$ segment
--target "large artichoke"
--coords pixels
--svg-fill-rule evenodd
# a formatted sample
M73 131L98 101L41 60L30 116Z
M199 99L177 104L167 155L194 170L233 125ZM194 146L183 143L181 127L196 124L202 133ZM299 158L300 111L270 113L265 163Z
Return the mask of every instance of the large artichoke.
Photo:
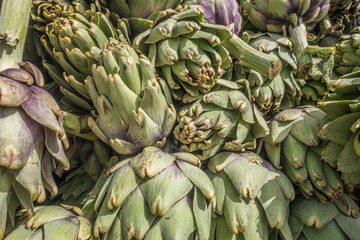
M326 143L321 141L317 134L317 128L326 113L317 108L308 106L308 107L297 108L285 110L276 115L269 124L270 134L264 140L264 144L267 155L276 168L282 168L291 181L298 186L302 194L307 198L315 196L325 203L331 200L337 201L344 192L344 187L339 175L335 169L321 159L321 154Z
M116 165L109 172L110 176L101 190L95 203L95 209L98 213L94 227L94 237L104 239L192 239L196 236L200 239L210 239L211 213L214 199L214 191L211 181L200 168L200 160L190 153L166 153L155 147L146 147L143 152Z
M353 216L347 216L340 212L333 203L327 204L322 203L316 199L312 200L307 200L300 196L298 196L290 205L290 213L289 223L294 240L308 240L331 239L339 239L350 240L359 239L360 219L358 213ZM358 212L358 208L354 211Z
M30 216L22 212L19 224L4 240L18 240L29 239L45 240L49 239L66 240L91 240L91 225L88 219L82 216L82 212L79 208L65 205L60 206L46 206L36 207L34 215Z
M203 19L203 10L197 6L186 6L183 8L171 9L152 15L149 19L153 21L153 27L139 34L133 41L135 48L147 56L159 73L167 82L171 89L175 99L179 100L186 94L192 96L196 96L200 93L207 93L215 86L216 82L230 66L231 60L229 53L232 54L241 61L243 65L256 69L262 74L274 78L279 72L281 68L281 62L275 57L268 56L252 48L239 38L231 33L231 31L225 26L206 23Z
M311 29L322 19L326 16L330 6L330 0L309 0L305 1L289 0L253 0L254 3L244 2L244 6L249 16L250 21L260 30L272 32L283 32L286 28L289 32L293 45L293 50L297 60L298 69L297 70L297 75L301 78L306 77L311 72L312 66L312 62L311 55L306 52L305 50L308 45L307 38L307 28Z
M209 160L207 173L212 181L214 187L216 199L214 218L212 220L212 237L209 239L228 239L263 240L270 239L270 235L280 235L285 239L292 239L288 223L289 209L289 201L293 200L295 196L295 191L289 179L280 170L276 170L270 163L262 159L254 153L248 152L241 153L221 152Z
M256 145L256 139L267 135L269 131L267 124L255 105L250 102L248 98L241 90L244 86L239 82L233 82L221 79L218 82L218 88L211 92L206 94L201 98L190 104L186 105L179 110L178 117L179 124L174 128L174 136L181 143L180 151L193 152L199 159L204 160L213 156L221 150L236 151L247 149L254 149ZM219 87L221 83L223 86Z
M103 50L99 55L99 63L93 66L91 70L92 77L88 78L85 82L86 86L96 110L97 114L96 118L89 118L89 126L98 137L104 142L108 144L116 151L121 154L133 154L139 152L143 148L147 146L156 145L162 147L165 142L167 137L171 132L176 119L176 111L171 102L170 94L166 85L162 79L157 78L149 60L141 54L140 58L132 47L115 39L110 39Z
M118 34L109 20L104 14L97 12L88 20L78 12L67 17L60 17L55 19L46 26L46 35L41 36L41 41L48 54L53 58L50 61L44 62L44 66L48 71L52 78L59 84L64 95L61 102L73 110L89 113L93 108L89 94L86 89L84 82L87 77L91 74L91 68L93 64L98 63L99 55L109 38L118 38ZM56 65L50 63L52 60L56 62Z
M43 86L43 78L41 72L33 65L29 63L21 64L22 69L6 69L0 73L0 180L1 184L0 199L0 238L3 237L8 215L14 225L15 211L20 204L26 209L30 217L34 210L32 201L43 202L46 198L46 189L53 195L57 193L57 188L51 172L55 168L53 157L62 164L62 168L69 169L69 163L63 149L68 147L67 138L62 126L62 116L59 107L51 95L41 88L36 86Z

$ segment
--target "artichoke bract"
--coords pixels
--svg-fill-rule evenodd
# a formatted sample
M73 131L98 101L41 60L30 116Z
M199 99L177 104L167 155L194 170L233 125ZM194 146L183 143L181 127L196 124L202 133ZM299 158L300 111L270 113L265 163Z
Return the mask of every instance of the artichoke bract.
M21 69L6 69L0 73L0 179L1 183L0 204L0 238L3 237L8 214L14 224L15 212L16 208L21 204L31 216L34 209L32 201L43 202L46 198L46 193L45 189L55 195L58 189L51 173L55 166L53 158L59 162L65 170L69 170L69 163L63 148L68 148L68 143L67 138L64 130L62 126L62 116L59 107L56 102L48 92L37 86L43 86L43 78L41 73L35 66L30 63L20 63Z
M109 38L118 38L118 34L108 18L103 14L98 12L89 19L78 13L75 13L67 17L60 17L55 19L50 23L46 25L46 35L41 36L41 41L46 51L56 63L55 65L48 61L44 61L44 66L48 71L50 76L61 86L60 88L65 96L62 99L63 104L67 106L74 111L78 111L88 113L93 109L89 93L88 93L84 83L85 79L91 74L91 69L92 65L98 63L99 55Z
M302 239L307 240L330 239L342 239L347 240L359 238L360 220L358 215L353 217L342 214L333 203L327 204L322 203L316 199L312 200L307 200L299 196L290 204L290 212L289 223L294 240Z
M250 22L260 30L272 32L282 32L288 29L293 45L293 50L297 60L298 69L297 70L297 75L302 78L307 76L311 72L312 66L312 62L311 55L305 51L306 47L308 46L307 37L307 28L311 29L321 20L325 17L330 7L330 0L308 0L304 1L286 0L277 0L273 1L269 0L255 0L254 3L244 2L244 7L248 14Z
M86 79L85 84L96 110L97 114L96 118L89 118L89 126L96 135L104 142L108 144L116 151L121 154L133 154L141 151L143 147L155 145L161 147L164 145L167 137L171 132L176 119L176 110L172 104L170 93L165 82L161 78L157 78L149 60L142 55L138 56L134 49L125 43L110 38L109 42L105 46L99 57L99 64L93 66L91 70L92 77Z
M275 168L269 163L254 153L248 152L241 153L221 152L209 160L206 172L210 178L214 187L216 200L215 208L212 221L212 239L238 239L253 240L257 239L262 240L270 239L270 235L275 236L280 235L284 239L292 239L290 229L288 224L289 208L289 202L293 200L295 196L295 191L290 181L285 174Z
M107 8L113 12L117 13L121 18L148 18L152 13L160 11L167 9L172 9L176 8L180 3L181 5L182 0L150 0L152 1L146 0L107 0Z
M217 89L206 94L201 98L190 104L183 106L178 113L178 120L179 124L174 129L174 136L180 143L180 150L193 153L202 160L208 159L213 156L221 150L238 151L246 149L254 149L256 145L256 139L267 136L269 129L265 120L257 109L255 105L250 102L248 97L242 92L242 88L244 88L243 81L235 82L219 79Z
M283 170L293 183L298 186L301 193L308 198L315 196L325 203L331 200L335 201L339 199L344 191L344 185L337 171L326 162L321 159L322 152L326 144L317 136L317 127L325 116L324 112L317 108L309 106L301 107L285 110L276 115L269 124L270 134L264 140L265 150L269 159L274 166L279 169L283 168Z
M204 11L204 19L210 23L222 25L227 26L234 34L238 35L241 31L243 27L243 19L241 13L242 11L237 1L235 0L220 0L222 1L214 0L186 0L184 4L191 5L199 5Z
M110 176L104 185L95 202L95 211L99 212L94 225L94 237L104 239L192 239L196 236L200 239L210 239L211 214L213 203L215 199L212 183L205 173L199 168L200 160L190 153L166 153L155 147L148 147L136 156L123 161L114 166L109 172Z
M88 219L82 216L83 215L80 209L76 207L65 205L61 206L43 206L35 208L35 212L33 216L29 216L22 212L19 224L9 235L4 238L7 240L32 239L41 239L76 240L91 240L91 225Z
M136 49L147 56L151 62L157 69L158 73L165 79L172 90L172 94L176 100L180 100L185 94L192 96L197 96L201 93L207 93L215 86L216 82L225 72L231 65L231 61L230 54L232 54L245 65L255 69L266 76L275 77L281 69L281 62L275 57L268 56L252 48L234 34L225 26L208 23L203 20L203 11L200 6L190 6L180 7L174 10L170 9L151 15L148 19L153 21L153 27L141 33L134 39L133 44Z

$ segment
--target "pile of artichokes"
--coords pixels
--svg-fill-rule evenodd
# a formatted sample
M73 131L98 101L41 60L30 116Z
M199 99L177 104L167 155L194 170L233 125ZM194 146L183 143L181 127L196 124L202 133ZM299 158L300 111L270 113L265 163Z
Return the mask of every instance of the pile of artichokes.
M277 240L360 239L360 0L314 0L87 0L0 0L0 240L50 240L54 239L75 240L114 239L183 240Z

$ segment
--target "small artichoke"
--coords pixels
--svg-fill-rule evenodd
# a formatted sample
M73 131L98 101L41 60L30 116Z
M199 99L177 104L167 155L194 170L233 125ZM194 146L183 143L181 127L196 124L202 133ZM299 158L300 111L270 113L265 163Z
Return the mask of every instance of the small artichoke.
M271 78L275 77L279 72L281 68L281 63L277 58L268 56L252 48L234 34L225 26L208 23L203 20L204 10L198 6L185 6L184 8L180 7L174 10L169 9L151 16L149 18L153 23L153 27L143 32L136 36L133 42L135 48L148 57L152 64L156 67L157 71L166 81L172 90L172 94L176 100L181 100L185 95L196 96L202 93L207 93L214 87L217 81L231 65L231 59L229 54L234 54L235 57L241 61L243 65L256 69L262 74Z
M79 111L82 113L89 113L93 108L89 94L86 89L84 82L87 77L91 74L91 69L92 65L98 63L99 55L109 38L118 38L118 34L108 18L103 14L98 12L88 20L78 12L67 17L60 17L55 19L50 23L46 25L46 35L41 36L41 41L45 49L52 59L44 62L44 66L48 71L51 77L61 86L61 90L65 96L62 99L62 103L69 107L73 111ZM53 61L57 63L55 65L51 63Z
M244 7L248 14L250 21L260 30L272 32L282 32L286 29L288 29L293 46L293 50L296 56L298 68L297 70L297 74L300 78L304 78L311 72L312 66L312 62L311 55L305 51L306 47L308 46L307 37L307 28L311 29L321 20L325 17L330 7L330 0L307 0L303 1L287 0L254 0L253 3L244 2Z
M285 110L276 115L269 124L270 134L264 140L265 150L269 159L275 167L279 169L283 168L283 170L293 183L298 186L301 193L307 198L315 196L325 203L331 200L337 201L344 192L344 186L337 171L326 162L321 159L322 152L326 144L317 136L317 127L325 116L324 112L317 108L309 106L302 107Z
M322 158L330 165L340 171L342 179L350 191L353 191L360 188L360 143L359 139L360 131L360 107L359 90L360 82L359 80L360 72L355 72L344 76L331 83L336 88L335 92L343 98L339 100L319 102L318 107L326 113L326 118L324 118L319 127L319 136L324 139L329 141L322 153Z
M345 34L340 37L339 41L336 45L335 62L335 70L339 76L351 73L360 70L360 27L358 27L353 29L349 34Z
M155 147L147 147L140 154L116 164L109 172L109 176L94 204L95 210L98 214L94 227L94 237L104 239L192 239L196 236L200 239L210 239L211 214L215 193L211 182L207 175L199 168L200 160L190 153L166 153Z
M88 219L82 216L82 213L80 209L76 207L65 205L60 206L43 206L35 208L35 212L33 216L29 216L22 212L19 224L4 240L36 239L41 240L53 239L62 240L91 240L91 225Z
M241 31L243 27L243 19L241 15L242 11L237 1L235 0L220 0L222 1L216 0L187 0L184 4L191 5L200 5L204 12L204 19L210 23L215 24L223 25L228 27L234 34L238 35Z
M248 152L241 153L225 152L221 152L209 160L206 172L210 178L214 187L216 199L215 209L212 220L212 238L217 240L226 239L264 240L271 239L270 235L280 235L283 239L292 240L290 229L288 224L289 208L289 202L293 200L295 196L295 191L290 181L285 174L275 168L269 163L254 153Z
M54 168L54 158L59 162L66 171L70 166L67 158L63 149L68 147L68 143L66 135L62 125L62 117L60 109L56 102L48 92L37 86L43 86L43 78L41 72L33 65L27 62L20 64L21 69L6 69L0 73L0 180L1 184L0 199L0 238L4 237L4 232L7 221L7 215L14 222L16 208L21 204L26 210L30 216L34 210L33 201L42 202L46 199L46 193L45 189L55 195L58 189L51 173ZM34 81L39 85L35 86Z
M272 33L268 33L266 34L256 34L250 35L250 39L249 44L256 49L267 54L278 57L282 62L282 69L279 75L278 75L273 79L268 79L252 69L245 77L249 82L253 101L259 106L259 110L265 113L269 112L271 110L282 109L286 109L300 105L301 91L293 73L297 70L296 59L292 51L292 44L289 39L280 35Z
M157 78L149 60L142 55L138 56L134 49L130 46L115 39L110 39L99 56L99 63L91 68L91 76L85 82L86 88L89 93L95 108L97 116L93 118L89 118L89 126L92 130L101 140L109 145L116 151L121 154L133 154L141 151L143 147L155 145L161 147L164 145L167 137L171 132L176 119L176 111L171 102L171 97L168 89L165 83L161 78Z
M256 139L267 135L269 130L265 120L257 109L255 105L250 102L248 97L241 90L244 86L239 82L233 82L221 79L218 82L218 88L206 94L201 98L181 108L178 113L178 124L174 130L174 136L181 143L180 151L193 152L199 159L204 160L213 156L221 150L238 151L246 149L254 149L256 145Z

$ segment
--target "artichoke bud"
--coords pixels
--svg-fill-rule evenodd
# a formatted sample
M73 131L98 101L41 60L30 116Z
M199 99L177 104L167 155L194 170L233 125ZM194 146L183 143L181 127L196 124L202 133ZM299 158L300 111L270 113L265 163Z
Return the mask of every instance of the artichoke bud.
M266 136L268 130L265 121L261 115L257 113L257 109L240 90L241 86L237 89L230 89L226 87L228 81L222 79L221 82L224 86L205 95L200 99L190 104L186 105L179 110L178 119L179 124L175 127L174 132L175 138L180 142L182 150L193 152L200 160L205 160L211 157L223 149L231 149L234 151L239 151L245 149L253 149L255 146L255 139L252 133L253 130L258 129L261 136Z
M188 153L177 152L172 154L166 153L155 147L146 147L142 152L124 161L117 164L109 171L110 175L102 190L104 194L97 197L94 210L99 212L94 224L94 237L105 237L113 239L120 236L138 239L161 239L166 236L172 239L180 236L186 238L199 234L205 239L210 239L210 225L211 213L215 199L215 193L211 181L200 168L200 160L194 156ZM121 218L122 224L118 225ZM180 222L183 224L175 224Z
M165 79L171 89L171 93L176 100L180 100L187 95L194 96L209 92L216 82L230 66L231 60L228 52L220 43L231 36L231 32L223 26L206 23L202 20L203 11L200 7L188 7L180 8L159 15L152 28L138 35L134 40L134 47L148 57L150 61L156 68L160 76Z
M96 119L89 119L89 126L100 139L111 146L117 151L122 154L132 154L138 152L144 147L154 145L162 147L167 137L170 133L176 118L176 112L167 94L168 90L164 84L160 84L161 79L157 79L154 71L148 59L143 56L139 57L135 50L129 45L111 37L100 54L100 62L92 67L92 73L93 77L88 79L85 84L89 92L97 113Z
M214 235L214 239L221 239L226 236L236 239L270 239L269 232L263 229L274 228L273 231L279 232L286 239L292 239L289 229L288 219L289 213L289 202L293 200L295 196L295 191L289 179L280 171L274 168L271 164L254 153L248 152L239 153L227 152L222 152L217 154L209 160L206 172L213 184L216 196L216 203L211 226L211 231Z

